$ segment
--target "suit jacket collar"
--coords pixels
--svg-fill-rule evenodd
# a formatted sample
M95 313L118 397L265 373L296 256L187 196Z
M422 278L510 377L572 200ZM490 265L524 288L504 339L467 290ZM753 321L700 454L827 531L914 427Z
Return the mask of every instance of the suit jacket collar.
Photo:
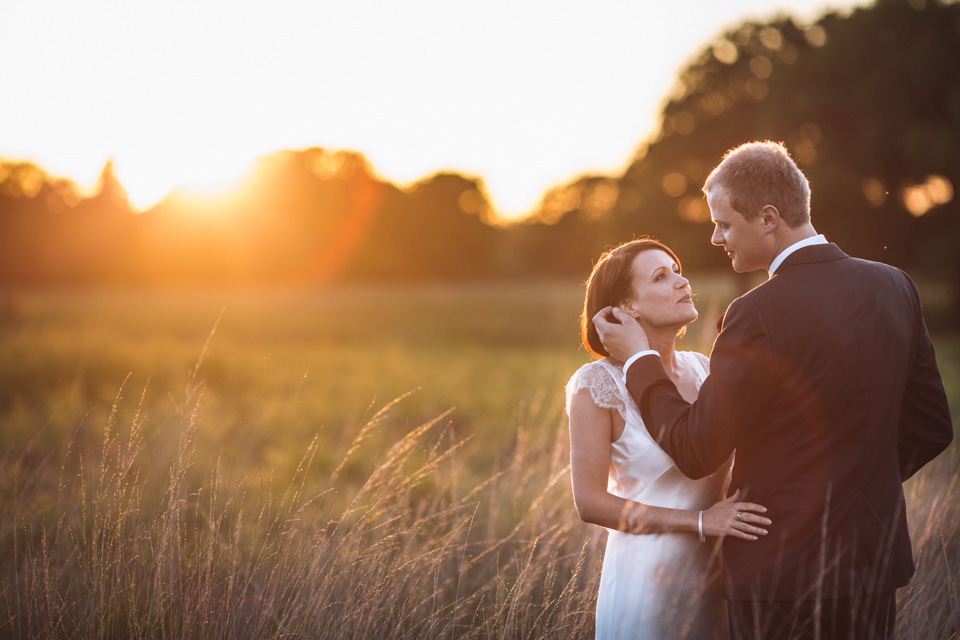
M828 262L849 257L834 243L812 245L801 248L789 255L773 274L772 279L787 269L796 265ZM723 330L726 313L722 313L717 321L717 331L719 332ZM758 288L767 284L771 280L767 280L758 286Z
M828 243L804 247L795 251L787 257L774 273L774 277L780 274L786 269L796 265L803 264L827 262L849 257L835 243Z

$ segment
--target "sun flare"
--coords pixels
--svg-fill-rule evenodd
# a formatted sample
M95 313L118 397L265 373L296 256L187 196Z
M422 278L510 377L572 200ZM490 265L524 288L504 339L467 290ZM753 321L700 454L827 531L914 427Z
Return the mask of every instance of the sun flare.
M252 161L241 162L229 157L216 158L196 151L188 158L176 157L165 161L155 156L148 162L136 158L125 161L122 156L117 162L117 176L126 189L131 202L137 209L144 210L150 208L171 193L176 192L182 196L204 202L219 201L228 198L241 188L249 178Z

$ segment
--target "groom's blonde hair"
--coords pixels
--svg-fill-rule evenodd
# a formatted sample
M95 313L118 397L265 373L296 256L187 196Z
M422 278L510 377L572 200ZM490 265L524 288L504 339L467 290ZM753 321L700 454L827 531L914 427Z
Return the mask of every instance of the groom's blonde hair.
M672 249L660 242L648 237L627 242L605 252L596 263L586 283L586 292L583 311L580 318L581 341L585 348L598 359L609 355L602 343L592 318L601 310L608 306L619 306L630 296L633 283L633 263L637 255L644 251L657 249L666 252L677 264L682 272L682 267L679 259Z
M723 188L730 199L730 205L748 220L755 219L765 205L774 205L789 228L796 228L810 221L810 188L807 179L791 157L782 142L767 141L746 143L727 151L722 160L707 178L702 190L707 195L716 188Z

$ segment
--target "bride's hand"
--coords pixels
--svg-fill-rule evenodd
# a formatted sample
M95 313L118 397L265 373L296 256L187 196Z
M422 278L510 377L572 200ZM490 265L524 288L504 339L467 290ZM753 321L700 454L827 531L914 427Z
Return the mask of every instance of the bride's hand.
M730 536L748 540L757 540L759 536L767 534L766 526L772 524L771 520L762 515L767 510L762 505L739 501L740 489L724 500L703 511L703 531L706 536Z

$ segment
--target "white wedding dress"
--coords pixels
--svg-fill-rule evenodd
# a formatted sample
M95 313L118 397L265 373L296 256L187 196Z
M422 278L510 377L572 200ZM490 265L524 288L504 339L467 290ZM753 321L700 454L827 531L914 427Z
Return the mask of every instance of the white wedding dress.
M726 640L728 633L725 602L721 599L719 547L713 537L701 544L696 531L638 535L609 530L603 565L596 612L596 635L597 639L630 638L653 640ZM732 459L710 476L699 480L691 480L682 474L671 459L652 439L645 427L636 405L626 390L620 368L604 359L583 365L572 377L566 387L568 415L570 399L577 391L587 388L597 407L618 411L625 421L624 433L612 444L608 488L609 493L647 505L690 510L704 510L722 499L725 481ZM709 360L700 353L679 351L677 356L693 366L699 388L708 372Z

